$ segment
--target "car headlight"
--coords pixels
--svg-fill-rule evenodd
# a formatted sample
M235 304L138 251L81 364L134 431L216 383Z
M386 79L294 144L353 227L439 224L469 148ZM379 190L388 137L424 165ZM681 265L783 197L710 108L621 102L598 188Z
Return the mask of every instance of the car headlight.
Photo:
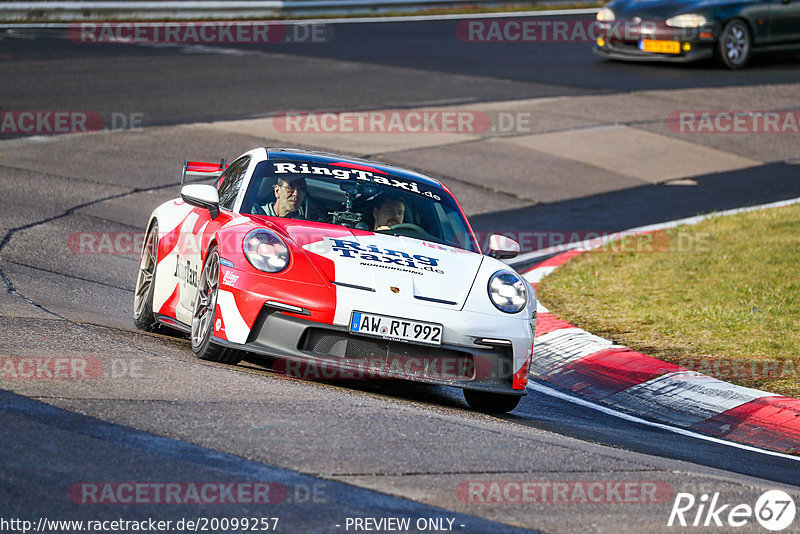
M281 271L287 267L290 259L289 249L283 240L273 232L265 229L256 229L249 232L245 237L243 243L243 251L246 257L253 267L262 271L275 273Z
M680 28L697 28L706 25L707 20L704 16L696 14L681 14L665 21L668 26Z
M599 10L596 17L598 21L611 21L615 20L615 14L611 9L604 7Z
M517 274L507 270L502 270L494 273L490 278L488 284L488 291L490 299L496 308L504 312L509 313L516 313L522 310L527 304L527 291L524 283Z

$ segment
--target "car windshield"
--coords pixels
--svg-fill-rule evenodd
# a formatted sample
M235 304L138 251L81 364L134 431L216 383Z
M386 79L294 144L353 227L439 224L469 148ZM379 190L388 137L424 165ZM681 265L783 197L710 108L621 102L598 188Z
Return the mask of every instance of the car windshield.
M393 235L400 235L448 245L476 252L478 248L467 222L453 197L441 188L404 177L390 175L378 169L363 165L347 163L320 163L274 160L267 160L257 164L240 208L241 213L288 217L322 222Z

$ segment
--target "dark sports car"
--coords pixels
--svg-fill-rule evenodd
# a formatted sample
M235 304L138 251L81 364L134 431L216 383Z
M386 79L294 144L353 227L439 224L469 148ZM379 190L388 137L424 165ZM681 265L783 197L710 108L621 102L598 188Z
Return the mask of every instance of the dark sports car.
M773 51L800 49L800 0L613 0L598 12L599 29L594 51L610 59L685 62L714 57L721 65L731 69L743 68L755 51Z

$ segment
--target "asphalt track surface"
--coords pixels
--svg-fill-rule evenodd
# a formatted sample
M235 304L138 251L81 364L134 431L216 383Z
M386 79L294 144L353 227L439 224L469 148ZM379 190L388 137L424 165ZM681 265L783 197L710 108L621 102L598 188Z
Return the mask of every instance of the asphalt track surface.
M87 109L104 113L143 113L146 126L261 116L288 110L346 110L396 108L437 104L624 92L640 90L739 86L797 82L797 54L755 58L749 69L733 73L705 63L686 66L666 64L631 64L608 62L588 52L591 42L472 43L459 40L457 33L458 21L445 21L335 24L323 28L324 42L238 44L232 54L228 45L164 45L131 46L73 42L64 30L11 30L0 43L0 71L3 75L3 109L36 109L44 103L63 109ZM576 22L589 16L538 17L532 20Z
M511 416L491 417L470 412L457 390L396 382L321 383L289 380L269 371L269 361L254 359L234 368L196 361L184 339L135 332L129 317L137 256L131 254L78 256L64 250L68 237L78 231L141 231L152 207L178 194L174 173L186 153L237 155L259 140L247 136L169 128L39 140L9 140L0 146L2 202L0 264L9 291L1 295L0 356L68 355L98 358L111 374L94 381L3 381L0 397L1 436L0 509L3 518L56 519L280 517L282 532L344 532L346 517L452 518L457 532L546 531L666 532L672 498L653 503L474 503L459 498L458 485L468 481L641 481L667 484L674 492L721 494L724 502L752 504L765 489L784 488L797 498L800 473L797 461L685 436L612 416L533 390ZM143 112L149 126L266 115L288 109L365 109L565 95L600 94L651 88L727 86L797 81L797 58L763 59L741 73L731 73L706 65L686 67L605 63L588 52L586 43L535 46L494 44L480 47L453 39L453 22L335 26L335 40L325 45L280 45L269 48L238 47L235 54L189 47L92 46L73 43L48 32L19 32L0 41L0 103L4 109L90 109L105 113ZM570 230L597 227L622 229L711 211L800 196L795 166L778 163L754 169L697 178L697 190L657 185L478 215L471 219L478 228ZM287 500L271 506L227 505L79 504L68 498L75 483L114 482L266 481L287 487ZM754 523L740 531L760 531ZM319 498L306 498L317 486Z

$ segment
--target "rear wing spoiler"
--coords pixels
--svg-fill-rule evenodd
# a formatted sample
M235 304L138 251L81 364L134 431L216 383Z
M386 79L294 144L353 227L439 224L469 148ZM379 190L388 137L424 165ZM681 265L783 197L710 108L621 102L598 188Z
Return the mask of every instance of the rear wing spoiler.
M226 159L223 157L219 163L199 162L185 160L182 170L180 183L183 187L187 175L205 178L218 178L224 171L227 168Z

